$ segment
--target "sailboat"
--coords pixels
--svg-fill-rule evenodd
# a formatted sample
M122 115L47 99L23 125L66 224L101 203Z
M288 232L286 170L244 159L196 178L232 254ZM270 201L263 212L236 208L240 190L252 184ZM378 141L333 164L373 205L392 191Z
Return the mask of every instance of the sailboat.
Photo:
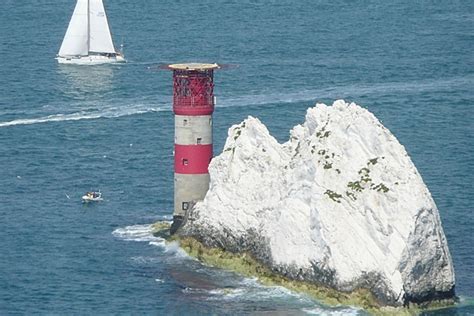
M59 64L82 64L86 65L110 63L118 63L126 61L121 50L117 51L114 46L104 7L102 0L77 0L76 5L64 38L58 54L56 58Z

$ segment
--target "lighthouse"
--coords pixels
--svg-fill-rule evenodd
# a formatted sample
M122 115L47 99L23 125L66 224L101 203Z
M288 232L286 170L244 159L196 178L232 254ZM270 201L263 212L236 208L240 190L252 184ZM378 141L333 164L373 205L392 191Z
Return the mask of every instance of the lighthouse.
M173 235L183 223L189 210L193 207L196 202L204 199L209 187L209 176L208 167L213 155L212 118L215 100L213 92L213 72L221 67L217 64L188 63L184 64L171 64L166 68L173 71L173 110L175 117L174 162L174 202L173 223L170 231Z

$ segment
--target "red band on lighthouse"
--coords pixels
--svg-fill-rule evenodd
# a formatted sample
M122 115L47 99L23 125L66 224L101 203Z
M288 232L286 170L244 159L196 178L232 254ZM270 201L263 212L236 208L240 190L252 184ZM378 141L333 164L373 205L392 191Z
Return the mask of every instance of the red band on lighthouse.
M213 150L212 144L202 145L183 145L175 144L175 173L184 174L204 174L208 173L208 167L209 163L212 158Z

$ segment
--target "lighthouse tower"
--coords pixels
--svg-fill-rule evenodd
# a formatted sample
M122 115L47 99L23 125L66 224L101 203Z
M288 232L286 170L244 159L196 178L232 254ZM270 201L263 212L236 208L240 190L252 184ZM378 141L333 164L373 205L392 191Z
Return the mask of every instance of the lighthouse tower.
M173 109L175 116L174 174L174 202L173 223L170 231L172 235L182 224L188 211L192 208L195 202L203 199L209 189L209 179L208 167L213 155L212 118L214 107L213 80L213 71L221 67L216 64L186 63L188 64L170 64L167 68L173 71Z

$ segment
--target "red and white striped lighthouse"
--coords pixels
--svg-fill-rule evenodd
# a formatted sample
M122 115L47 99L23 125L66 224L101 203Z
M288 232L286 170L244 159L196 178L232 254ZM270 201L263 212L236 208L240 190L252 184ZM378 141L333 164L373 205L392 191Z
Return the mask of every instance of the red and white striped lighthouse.
M193 206L195 202L203 199L209 187L209 179L208 167L213 155L212 122L212 116L214 109L213 78L214 70L220 68L218 64L187 63L185 64L170 64L167 68L173 71L173 109L175 116L174 174L174 201L173 224L170 231L172 235L182 224L189 209Z

